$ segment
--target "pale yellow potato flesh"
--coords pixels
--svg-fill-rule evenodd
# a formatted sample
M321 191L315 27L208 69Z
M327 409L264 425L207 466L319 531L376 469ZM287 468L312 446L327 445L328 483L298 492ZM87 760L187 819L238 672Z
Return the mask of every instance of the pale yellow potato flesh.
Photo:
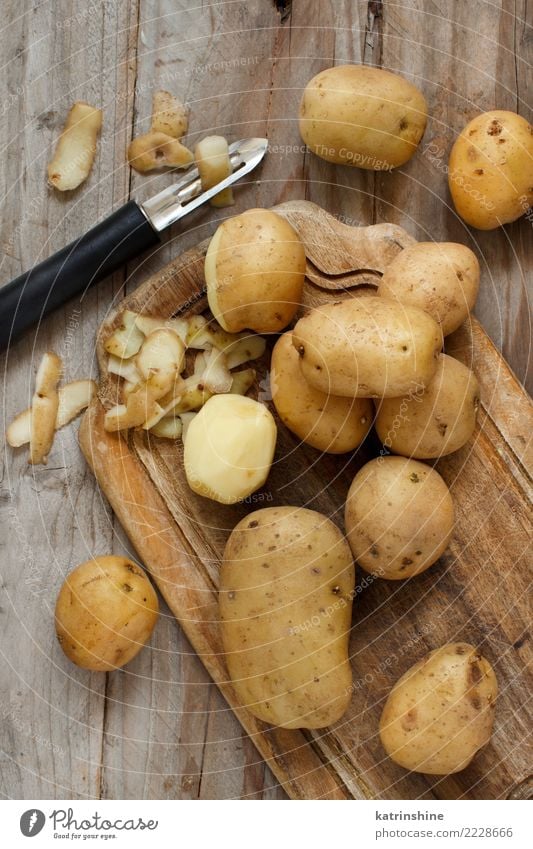
M253 209L225 221L219 226L209 245L205 261L205 275L209 306L216 320L226 331L235 332L250 329L258 333L279 332L290 323L300 304L303 287L306 263L304 247L297 233L285 219L270 210Z
M490 663L471 645L464 643L452 643L434 650L408 670L395 684L388 697L380 721L380 738L387 754L398 764L408 770L435 775L445 775L455 773L465 769L479 750L489 742L492 733L494 710L498 689L496 677Z
M348 493L345 509L345 523L346 535L355 559L365 571L383 579L402 580L421 573L434 564L445 550L453 532L454 522L454 507L450 491L439 473L426 464L403 457L383 456L368 462L355 476Z
M42 359L36 377L35 390L32 401L30 427L30 445L29 464L47 464L48 454L52 447L59 404L58 385L62 372L63 367L62 360L55 353L47 352Z
M158 600L152 585L142 569L127 558L116 556L99 556L78 566L65 579L57 599L55 611L55 622L57 638L66 656L77 665L83 668L101 671L109 671L123 666L135 657L149 639L158 617Z
M466 223L480 230L490 230L515 220L524 215L533 204L533 129L526 119L513 112L501 110L493 110L479 115L467 124L454 143L449 157L448 178L450 191L457 212Z
M348 649L355 576L349 546L337 527L324 515L304 508L283 506L263 509L252 513L239 522L228 539L220 572L219 602L222 637L229 674L240 703L255 716L267 723L287 728L323 728L339 720L350 702L352 678Z
M145 381L154 374L177 376L183 369L185 356L185 347L181 339L173 330L164 328L153 331L146 337L136 357L135 364Z
M65 126L57 144L54 156L48 167L48 180L53 187L61 191L76 189L89 176L94 160L98 136L102 125L102 111L80 100L72 106L69 112Z
M208 190L229 176L232 172L232 168L229 153L229 147L226 139L221 136L209 136L199 141L194 150L194 156L200 177L202 190ZM209 203L214 207L220 208L232 205L234 201L232 188L228 187L210 199Z
M442 354L438 357L437 370L425 389L408 396L384 399L378 403L375 424L377 433L384 446L396 454L421 459L434 459L456 451L466 444L474 432L479 404L479 384L473 372L463 364L449 356Z
M394 397L427 385L435 372L438 354L442 347L442 333L437 323L425 311L375 296L365 297L356 296L315 308L297 322L293 332L293 344L300 355L300 367L307 382L323 393L352 398L357 397L373 398Z
M95 381L87 379L68 383L58 388L58 407L55 424L55 430L60 429L74 419L81 411L87 407L95 396L97 391L97 386ZM31 420L32 410L29 408L17 415L6 431L6 438L9 445L13 447L19 447L30 442L31 434Z
M379 284L378 294L388 299L425 310L440 326L445 337L453 332L465 321L475 304L479 288L480 268L476 255L465 245L454 243L421 242L408 247L401 251L387 267Z
M132 140L128 148L128 160L132 168L142 173L165 167L186 168L193 162L193 153L178 140L160 132L150 131L149 133L139 136Z
M292 342L292 332L287 332L280 337L273 349L271 362L270 385L273 401L281 421L304 442L321 451L336 454L352 451L360 445L370 429L374 413L372 402L368 399L340 397L326 394L310 385L304 377L300 365L300 358Z
M330 162L372 170L389 170L405 163L413 156L424 133L427 119L427 103L420 90L400 76L382 69L361 65L340 65L320 72L306 86L300 106L299 119L300 134L306 145L318 156Z
M232 504L242 501L265 483L273 460L277 434L275 422L271 414L265 406L250 398L231 394L214 395L207 400L190 425L185 443L184 466L188 483L192 490L198 494L224 504Z

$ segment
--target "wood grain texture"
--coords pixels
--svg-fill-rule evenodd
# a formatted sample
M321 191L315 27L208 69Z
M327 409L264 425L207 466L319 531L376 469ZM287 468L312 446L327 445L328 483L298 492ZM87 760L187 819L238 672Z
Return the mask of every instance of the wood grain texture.
M323 455L305 445L279 423L275 461L264 488L245 503L228 508L191 493L184 474L182 443L156 439L140 429L124 437L103 431L104 408L112 405L118 391L114 376L106 376L103 343L126 308L157 315L187 315L205 310L203 262L207 240L146 281L103 323L98 352L102 375L100 394L85 417L80 431L82 450L137 551L208 670L260 752L292 798L503 798L515 790L529 776L530 754L527 746L529 710L516 709L530 684L531 647L528 641L531 525L531 431L533 408L529 399L475 318L468 322L447 340L447 350L477 371L481 389L481 416L473 439L459 451L439 461L437 467L453 492L457 521L449 548L434 567L415 579L399 584L359 577L350 646L354 682L352 701L344 717L333 727L314 732L280 732L256 720L237 703L226 671L218 625L217 587L219 563L229 532L253 509L271 503L311 507L333 519L341 527L346 494L356 471L379 451L372 435L353 456ZM499 681L498 722L491 742L464 771L450 778L408 774L385 757L377 733L382 703L396 679L429 650L453 641L468 641L479 647L495 669ZM349 228L307 201L275 207L298 229L308 253L316 252L314 266L332 269L324 288L307 278L303 304L359 296L359 288L346 282L357 268L372 268L372 253L392 257L390 232L379 224L368 228ZM269 352L258 362L255 395L267 402ZM493 574L508 587L506 595L499 592ZM396 252L401 249L402 233L395 231Z
M348 224L393 221L417 238L458 239L474 247L482 260L483 278L477 314L522 381L530 374L531 223L525 219L489 235L466 230L449 208L444 169L452 137L479 108L514 108L531 119L532 56L531 5L525 0L422 3L354 0L294 0L282 16L270 0L194 3L183 0L124 0L102 3L62 0L50 3L4 1L0 40L2 65L0 121L0 273L4 282L69 241L133 195L142 198L171 181L169 174L140 178L127 170L124 151L132 134L146 128L153 89L162 86L185 98L191 106L190 142L213 130L235 138L248 134L267 135L272 147L259 177L237 191L234 210L202 212L166 236L161 248L58 312L4 356L3 414L6 423L28 402L38 359L48 347L65 356L69 378L95 373L94 335L116 300L183 250L211 234L221 216L256 205L267 206L296 198L313 199ZM206 797L283 795L205 673L183 634L165 617L157 628L151 646L124 672L104 679L72 670L55 646L50 610L65 571L93 553L128 550L128 542L87 471L72 428L59 435L47 469L29 471L23 451L3 455L0 512L3 525L2 556L0 735L0 794L15 797ZM429 100L432 117L418 156L400 173L380 176L323 162L302 150L295 117L303 85L319 69L346 61L382 64L419 82ZM104 131L90 181L70 197L59 196L46 188L44 168L71 101L81 96L105 108Z

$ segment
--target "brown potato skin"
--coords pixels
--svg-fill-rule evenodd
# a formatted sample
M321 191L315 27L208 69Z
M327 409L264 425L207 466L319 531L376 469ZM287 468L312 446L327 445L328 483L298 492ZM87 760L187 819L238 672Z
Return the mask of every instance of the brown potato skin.
M219 599L221 631L228 669L238 699L252 714L267 723L287 728L322 728L341 718L350 700L352 678L348 649L355 575L350 549L339 529L326 517L312 510L284 506L267 508L253 512L238 524L228 539L221 568Z
M300 305L305 275L306 259L303 244L295 229L281 216L267 209L251 209L224 222L219 226L208 249L205 265L205 272L209 305L214 316L225 330L232 332L250 329L260 333L280 332L290 323Z
M444 337L453 332L465 321L475 304L479 288L480 268L476 255L465 245L454 243L421 242L408 247L399 253L385 271L378 287L378 294L391 300L423 309L433 317L441 327Z
M449 187L457 212L466 223L480 230L490 230L518 219L533 205L533 129L526 119L511 111L493 110L479 115L467 124L456 140L450 153L448 175Z
M434 459L458 450L471 438L475 428L479 403L480 388L474 373L466 366L448 355L440 354L436 373L423 392L404 397L386 398L377 404L375 427L378 435L384 446L396 454L419 459Z
M109 671L123 666L134 658L148 640L157 620L159 610L157 596L147 576L139 566L124 557L110 555L96 557L78 566L65 579L58 596L55 611L55 622L57 638L66 656L77 665L83 668L100 671Z
M374 412L372 402L368 399L351 399L325 394L308 384L301 371L298 353L292 343L292 332L287 332L279 338L272 352L270 382L272 400L282 422L303 441L321 451L334 454L340 454L352 451L360 445L370 429Z
M301 138L315 154L330 162L358 167L369 170L389 170L405 163L413 156L424 133L427 119L427 103L420 90L400 76L385 70L363 65L342 65L324 70L310 80L305 89L300 107L299 122Z
M355 297L317 307L297 322L293 332L293 343L300 356L300 367L307 382L324 393L352 398L357 397L377 398L401 396L417 387L427 385L435 372L438 354L442 346L442 333L436 322L425 312L415 307L402 305L378 296Z
M387 754L397 763L406 769L427 774L444 775L455 773L465 769L476 754L490 739L494 718L494 709L498 688L496 677L490 663L471 645L464 643L452 643L434 650L408 670L396 683L391 691L384 707L380 722L380 737Z
M402 580L421 573L434 564L447 547L454 525L454 509L452 497L444 481L436 470L425 464L405 457L383 456L370 461L355 476L348 493L345 510L346 535L355 559L365 571L383 579Z

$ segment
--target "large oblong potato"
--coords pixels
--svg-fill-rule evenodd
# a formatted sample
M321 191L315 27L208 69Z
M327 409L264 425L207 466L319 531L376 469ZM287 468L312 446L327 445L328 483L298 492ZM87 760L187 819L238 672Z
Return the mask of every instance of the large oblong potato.
M297 322L293 334L293 343L300 356L300 367L305 378L310 384L324 393L350 397L395 397L427 385L436 370L438 354L442 346L442 334L438 325L428 314L416 307L401 305L380 297L356 297L317 307Z
M365 571L383 579L402 580L425 571L438 559L447 547L454 525L454 507L449 488L436 470L421 462L403 457L386 456L377 458L365 464L355 477L348 493L345 510L346 534L355 559Z
M321 451L336 454L352 451L359 446L370 429L374 411L371 399L341 397L332 395L327 395L312 386L305 380L300 367L299 356L292 342L292 333L288 332L280 337L273 349L271 363L270 386L274 405L282 422L303 441Z
M397 763L408 770L435 775L446 775L465 769L474 756L490 740L494 717L494 707L498 689L496 677L490 663L471 645L464 643L452 643L434 650L413 666L396 682L387 699L380 721L380 737L387 754Z
M205 274L209 306L216 320L226 331L233 332L250 329L260 333L279 332L290 323L300 304L304 281L306 262L304 247L297 233L285 219L270 210L252 209L225 221L219 226L210 242L205 260Z
M124 557L110 555L96 557L78 566L65 579L57 599L55 611L56 634L62 649L69 659L79 666L91 670L108 671L121 667L134 658L148 640L158 618L158 603L157 596L145 572L133 562Z
M388 170L406 163L415 152L425 130L428 110L424 96L416 87L400 76L385 70L363 65L341 65L321 71L306 86L300 106L299 125L302 139L315 154L328 161L373 170Z
M478 294L480 272L479 263L474 253L465 245L454 243L421 242L408 247L399 253L385 270L378 288L379 295L400 303L418 307L429 313L440 325L444 336L450 334L463 323L473 308Z
M458 450L468 441L474 432L479 404L479 385L474 373L466 366L448 355L440 354L436 372L424 391L407 396L394 398L385 398L379 403L375 423L377 433L384 446L394 453L419 459L437 458Z
M322 728L341 718L350 700L352 676L348 655L348 646L354 590L354 569L349 546L338 528L321 513L303 508L283 506L258 510L240 521L228 539L221 568L219 599L222 637L229 673L239 700L252 714L265 722L286 728Z
M478 229L489 230L514 221L526 213L533 204L533 129L526 119L511 111L493 110L479 115L467 124L456 140L450 153L448 175L449 187L456 210L466 223Z

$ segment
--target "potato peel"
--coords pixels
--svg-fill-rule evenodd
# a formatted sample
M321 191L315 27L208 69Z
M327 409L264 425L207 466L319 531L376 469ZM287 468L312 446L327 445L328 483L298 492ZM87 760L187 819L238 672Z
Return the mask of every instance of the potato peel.
M62 361L56 354L49 352L44 355L37 372L35 390L32 402L32 406L30 434L30 453L29 460L30 464L46 464L48 454L52 446L59 403L59 397L57 388L62 372Z
M48 167L48 180L53 187L61 191L66 191L75 189L86 180L92 168L95 156L97 139L102 125L102 111L80 100L71 107L62 133L57 144L54 156Z

